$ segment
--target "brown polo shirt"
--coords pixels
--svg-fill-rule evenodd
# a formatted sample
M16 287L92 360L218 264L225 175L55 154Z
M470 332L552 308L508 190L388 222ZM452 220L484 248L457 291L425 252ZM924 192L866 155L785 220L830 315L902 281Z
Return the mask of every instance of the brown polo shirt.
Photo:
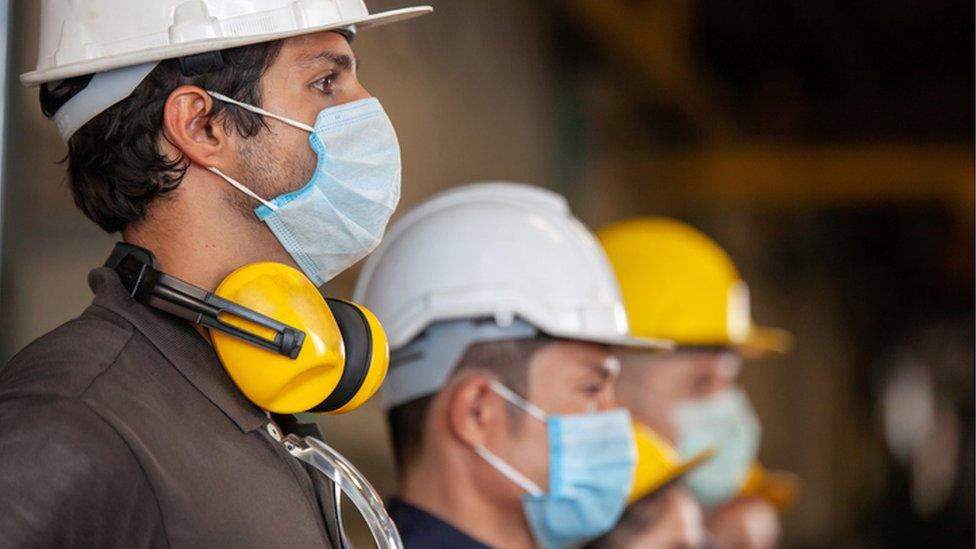
M99 267L88 278L96 298L83 314L30 344L0 371L0 547L328 547L340 545L333 491L329 481L288 454L279 441L283 433L300 429L282 418L275 422L238 392L210 346L188 323L140 304L126 293L113 270Z

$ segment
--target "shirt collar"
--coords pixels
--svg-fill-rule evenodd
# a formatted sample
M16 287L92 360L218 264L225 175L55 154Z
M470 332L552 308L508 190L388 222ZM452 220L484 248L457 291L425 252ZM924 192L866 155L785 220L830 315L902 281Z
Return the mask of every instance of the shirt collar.
M394 521L406 547L416 546L441 547L450 547L460 549L492 549L487 545L482 543L445 521L421 508L411 504L399 498L393 498L388 507L390 516Z
M102 267L90 271L88 283L95 294L94 305L105 308L122 317L149 340L170 363L199 391L233 421L242 431L249 432L259 428L268 422L268 417L239 391L222 366L211 345L187 322L164 312L154 310L134 300L123 287L116 273L110 268Z

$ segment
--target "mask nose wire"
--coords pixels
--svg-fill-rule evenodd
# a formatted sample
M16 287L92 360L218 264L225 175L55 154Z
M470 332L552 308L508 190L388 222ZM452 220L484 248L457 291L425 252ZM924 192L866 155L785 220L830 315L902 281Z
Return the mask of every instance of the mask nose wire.
M259 107L253 106L236 100L220 93L208 90L207 93L214 98L219 100L239 107L254 113L274 119L293 127L310 133L314 133L314 128L308 125L270 112Z

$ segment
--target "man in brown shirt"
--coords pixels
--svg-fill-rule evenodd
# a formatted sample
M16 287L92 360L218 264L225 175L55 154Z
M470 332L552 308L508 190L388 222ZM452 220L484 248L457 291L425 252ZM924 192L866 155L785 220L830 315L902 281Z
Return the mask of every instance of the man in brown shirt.
M0 546L162 547L167 546L303 547L339 545L331 493L279 444L286 427L245 399L226 374L208 342L186 322L133 301L110 268L98 268L88 276L96 299L82 315L32 343L0 372Z
M24 83L41 85L42 109L55 120L68 146L69 183L79 208L102 228L155 253L159 270L210 292L233 270L252 262L275 261L299 267L314 280L302 257L255 215L258 205L312 186L322 155L309 146L309 135L268 114L253 114L255 106L310 127L322 111L370 98L358 79L350 40L359 28L429 12L425 7L370 15L360 0L182 1L52 0L41 5L41 44L37 70L23 76ZM32 343L0 371L0 547L141 547L145 546L274 547L342 546L332 484L291 456L280 443L286 433L311 434L290 416L272 416L246 399L226 374L203 329L133 299L114 270L100 267L89 274L95 301L82 315ZM376 133L339 135L347 143L377 140ZM328 244L333 234L302 235ZM399 192L399 150L393 167Z

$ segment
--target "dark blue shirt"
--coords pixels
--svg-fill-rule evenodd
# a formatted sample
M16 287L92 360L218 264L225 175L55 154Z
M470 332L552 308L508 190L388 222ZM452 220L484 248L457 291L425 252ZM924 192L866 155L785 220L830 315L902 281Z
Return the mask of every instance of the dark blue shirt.
M405 549L491 549L486 545L480 542L435 516L398 498L394 498L388 506L388 512L395 523L402 539Z

